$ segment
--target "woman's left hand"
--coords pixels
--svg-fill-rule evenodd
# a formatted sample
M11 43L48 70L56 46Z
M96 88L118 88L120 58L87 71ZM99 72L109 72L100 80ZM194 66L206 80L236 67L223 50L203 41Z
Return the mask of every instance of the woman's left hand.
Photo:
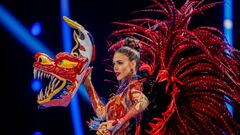
M123 121L122 121L118 119L110 122L112 123L108 130L110 130L114 133L120 129L123 123Z

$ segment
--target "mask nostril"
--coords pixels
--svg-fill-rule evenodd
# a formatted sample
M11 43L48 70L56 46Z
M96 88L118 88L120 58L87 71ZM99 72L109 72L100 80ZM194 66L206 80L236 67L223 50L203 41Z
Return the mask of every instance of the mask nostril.
M85 39L85 35L83 34L84 33L80 31L79 34L81 40L84 40Z

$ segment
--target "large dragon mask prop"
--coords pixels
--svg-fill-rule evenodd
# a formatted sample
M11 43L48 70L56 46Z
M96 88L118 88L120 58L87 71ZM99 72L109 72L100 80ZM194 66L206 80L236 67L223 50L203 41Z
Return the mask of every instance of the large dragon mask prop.
M90 33L82 26L76 22L64 16L63 18L67 23L70 27L74 28L73 35L76 44L72 50L71 53L63 52L58 53L55 57L55 59L50 58L49 56L43 53L36 53L35 57L35 61L33 65L34 69L34 78L38 79L42 81L44 85L38 94L37 102L40 106L44 108L54 106L67 106L70 102L72 98L75 94L83 80L89 66L90 62L94 60L95 54L95 48L94 41Z

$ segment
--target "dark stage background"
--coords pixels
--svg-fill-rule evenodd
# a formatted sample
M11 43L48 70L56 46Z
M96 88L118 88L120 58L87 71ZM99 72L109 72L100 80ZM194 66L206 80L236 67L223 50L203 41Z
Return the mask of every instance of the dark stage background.
M2 118L1 123L2 130L0 134L13 135L32 135L36 130L41 132L44 135L74 135L70 107L57 107L39 110L36 103L37 95L32 89L31 84L33 77L33 70L34 54L27 49L0 24L1 36L0 34L1 60L1 67L3 67L1 74L1 113ZM102 62L108 55L106 45L106 38L116 27L110 23L116 21L123 21L131 18L130 12L135 10L142 9L150 2L146 0L105 0L101 1L93 0L72 0L70 3L70 7L71 19L78 21L81 24L91 33L95 39L96 47L96 61L93 63L94 69L92 74L93 82L100 96L107 99L109 94L114 91L108 90L106 84L103 80L108 76L104 71L104 65ZM56 54L59 52L63 51L62 44L61 21L62 17L60 14L60 2L51 0L1 0L0 4L6 8L11 14L29 30L34 22L39 21L42 25L42 32L36 38L46 44L50 50ZM209 10L203 15L198 15L194 17L190 26L193 27L203 25L208 25L216 27L222 30L223 10L223 6L218 6ZM234 23L233 40L236 48L240 48L240 30L239 9L240 8L239 1L233 0L234 16ZM92 134L88 130L87 125L85 121L90 119L94 114L92 108L83 99L79 98L81 113L85 134ZM180 6L185 1L177 0ZM206 0L207 4L211 0Z

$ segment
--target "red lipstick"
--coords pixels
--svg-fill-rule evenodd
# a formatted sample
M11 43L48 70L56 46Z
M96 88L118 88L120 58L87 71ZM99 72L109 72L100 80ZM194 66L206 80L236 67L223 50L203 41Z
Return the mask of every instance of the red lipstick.
M121 73L117 72L115 74L116 76L120 76L118 75Z

